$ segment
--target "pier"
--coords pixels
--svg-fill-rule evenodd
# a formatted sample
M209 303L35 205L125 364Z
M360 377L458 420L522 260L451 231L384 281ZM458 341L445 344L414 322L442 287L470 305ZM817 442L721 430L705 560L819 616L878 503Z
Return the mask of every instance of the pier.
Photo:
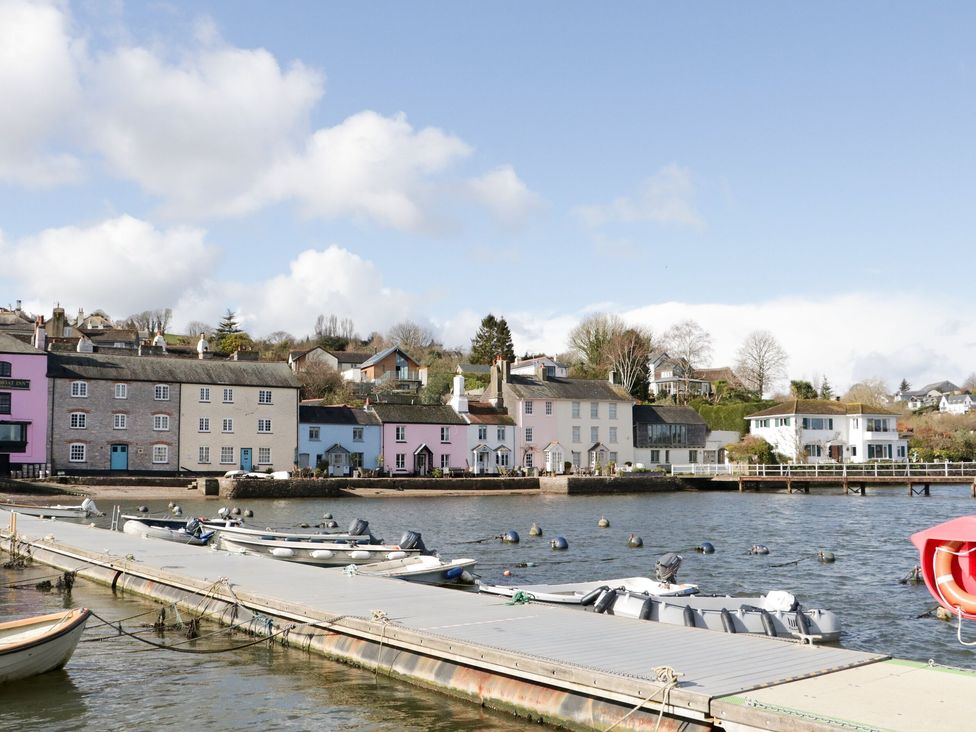
M804 732L839 729L910 730L969 727L966 700L976 696L976 673L896 660L881 654L659 624L531 603L512 605L502 598L403 582L136 537L75 523L16 516L16 535L10 514L0 509L0 548L122 591L138 594L226 624L239 624L306 652L313 652L532 719L574 729L654 730L660 719L661 730L778 730Z

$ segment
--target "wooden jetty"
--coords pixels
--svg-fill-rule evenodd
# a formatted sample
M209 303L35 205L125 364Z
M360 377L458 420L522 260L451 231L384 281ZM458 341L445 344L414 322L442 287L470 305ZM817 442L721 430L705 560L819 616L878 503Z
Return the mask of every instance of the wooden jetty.
M866 495L867 486L884 487L906 487L909 495L930 495L932 485L964 484L970 486L970 494L976 499L976 480L972 477L951 476L945 477L888 476L852 475L816 475L808 474L778 476L738 475L738 491L769 489L785 489L787 493L802 492L809 494L811 487L840 487L845 494Z
M17 516L1 510L0 548L110 586L116 591L136 593L218 621L276 637L287 644L536 720L574 729L657 730L777 730L801 732L842 729L907 730L965 728L971 723L967 700L976 697L976 672L895 661L885 655L660 624L536 604L513 605L501 598L378 578L141 538L84 525Z

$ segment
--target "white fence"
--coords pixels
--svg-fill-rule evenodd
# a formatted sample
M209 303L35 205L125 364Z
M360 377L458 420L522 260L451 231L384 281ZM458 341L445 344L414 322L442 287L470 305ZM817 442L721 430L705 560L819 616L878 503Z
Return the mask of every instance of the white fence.
M838 478L879 477L976 477L976 462L951 463L947 462L925 463L894 462L890 463L865 463L843 464L830 463L769 465L763 464L690 464L671 466L671 475L700 476L712 476L793 477L834 477Z

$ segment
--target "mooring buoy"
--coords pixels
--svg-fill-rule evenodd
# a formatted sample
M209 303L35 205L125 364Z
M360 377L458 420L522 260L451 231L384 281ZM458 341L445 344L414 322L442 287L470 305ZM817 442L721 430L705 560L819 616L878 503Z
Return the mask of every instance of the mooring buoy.
M750 553L756 555L768 555L770 552L767 546L761 544L757 544L752 546Z
M630 548L639 548L643 547L643 542L642 538L631 533L627 542L627 546Z
M249 518L254 516L253 510L249 509L245 509L243 513L244 516Z
M502 543L507 543L516 544L520 542L520 538L517 532L513 530L510 530L501 536Z
M324 513L322 517L323 519L330 520L334 517L333 516L331 513Z
M831 563L835 562L835 556L832 551L823 550L818 551L818 560L822 563Z
M553 550L568 550L568 543L564 536L558 536L550 541L550 545Z
M603 528L609 528L610 524L609 520L604 516L599 519L598 523L598 527Z
M533 522L533 523L529 530L529 536L542 536L543 534L541 527L539 527L537 523Z
M149 511L148 507L144 505L140 505L137 509L139 513L146 513Z
M711 542L705 541L700 546L696 547L696 551L700 553L706 554L710 554L715 552L715 547Z
M240 508L235 506L232 510L231 513L236 516L241 515L241 510Z

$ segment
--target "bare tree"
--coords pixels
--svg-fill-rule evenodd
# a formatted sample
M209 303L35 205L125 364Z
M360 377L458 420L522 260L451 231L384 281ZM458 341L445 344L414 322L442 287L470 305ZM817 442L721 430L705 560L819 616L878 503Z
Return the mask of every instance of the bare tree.
M578 360L582 361L588 372L601 372L608 367L608 348L614 337L622 334L627 329L622 320L616 315L601 313L595 313L584 318L569 334L569 347Z
M963 382L961 388L965 392L971 393L976 391L976 372L974 372L969 374Z
M391 327L387 334L387 340L390 344L398 347L410 354L416 359L419 353L432 347L435 342L433 332L427 327L412 321L401 321Z
M689 395L690 383L694 370L699 367L711 357L712 349L712 340L710 334L701 327L695 320L685 320L674 325L665 332L664 339L669 356L682 360L685 384L685 397Z
M358 339L358 335L356 333L354 323L352 319L347 317L340 320L339 325L340 336L348 340Z
M888 403L890 393L886 383L878 378L872 378L852 385L842 399L847 402L860 402L865 404L879 406Z
M785 377L788 358L786 353L777 340L769 331L757 330L748 334L738 350L735 370L736 374L747 387L762 397Z
M151 334L158 330L165 334L172 320L172 308L157 308L159 309L147 310L129 316L126 320L125 325L140 331L145 331Z
M301 385L300 394L302 399L323 399L326 403L341 404L349 400L352 394L352 388L349 382L345 381L341 374L336 370L323 363L313 361L297 373L297 377Z
M613 335L605 349L605 357L610 367L620 379L620 383L626 388L629 393L634 394L642 379L647 380L649 357L653 349L653 337L649 330L641 328L629 328L620 333Z
M201 321L190 321L185 328L186 335L198 336L200 334L204 334L208 335L214 332L214 327Z

